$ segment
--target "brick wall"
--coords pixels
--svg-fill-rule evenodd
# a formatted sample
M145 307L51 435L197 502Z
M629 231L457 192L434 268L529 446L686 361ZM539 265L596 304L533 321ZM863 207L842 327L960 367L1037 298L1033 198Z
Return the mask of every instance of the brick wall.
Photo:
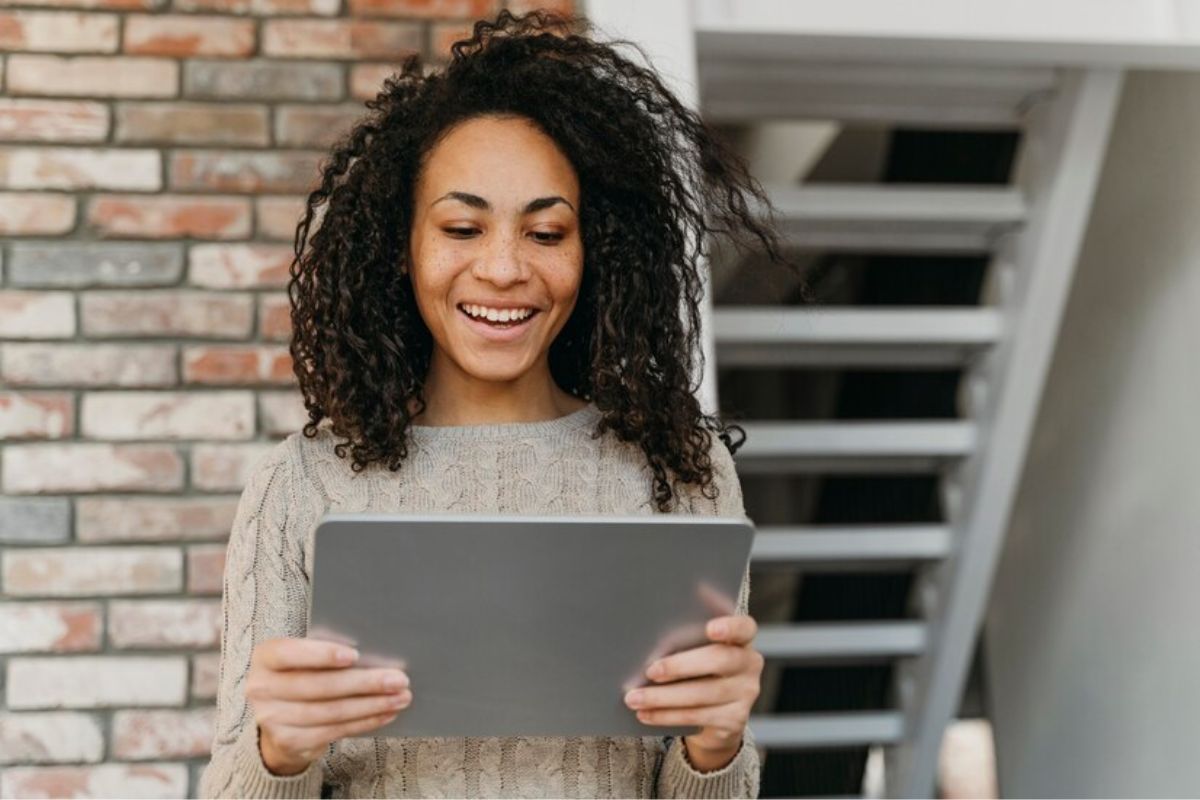
M248 466L305 420L291 372L286 282L295 226L325 147L355 118L400 57L416 50L440 61L476 16L491 16L503 0L0 0L0 483L0 796L192 797L211 742L225 542ZM544 4L506 0L515 11Z

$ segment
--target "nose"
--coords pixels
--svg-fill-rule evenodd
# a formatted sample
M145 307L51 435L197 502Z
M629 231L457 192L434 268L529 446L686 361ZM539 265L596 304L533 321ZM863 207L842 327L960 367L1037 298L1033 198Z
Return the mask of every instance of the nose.
M529 268L525 261L520 247L519 234L507 232L497 232L485 242L485 246L473 263L472 274L476 279L489 282L502 289L529 279Z

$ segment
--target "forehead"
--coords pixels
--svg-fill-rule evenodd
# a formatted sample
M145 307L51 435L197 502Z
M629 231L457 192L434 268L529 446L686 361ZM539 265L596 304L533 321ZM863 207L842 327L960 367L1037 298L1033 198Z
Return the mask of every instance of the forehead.
M418 196L430 195L437 196L452 190L471 192L502 204L508 196L515 202L525 203L529 192L555 192L577 204L578 181L570 161L553 140L527 119L516 117L481 117L465 121L452 128L426 155L418 184Z

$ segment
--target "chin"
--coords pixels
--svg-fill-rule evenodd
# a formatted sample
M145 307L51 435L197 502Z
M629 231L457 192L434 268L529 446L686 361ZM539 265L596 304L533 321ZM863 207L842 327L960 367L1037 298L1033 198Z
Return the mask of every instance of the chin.
M517 380L528 371L529 367L523 364L515 365L500 365L494 364L472 364L463 366L463 371L476 380L495 382L511 382Z

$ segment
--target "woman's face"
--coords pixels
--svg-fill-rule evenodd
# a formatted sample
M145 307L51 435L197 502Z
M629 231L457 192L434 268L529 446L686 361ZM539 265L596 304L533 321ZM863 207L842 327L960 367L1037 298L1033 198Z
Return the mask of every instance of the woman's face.
M490 381L514 381L536 367L548 369L548 349L574 308L582 275L583 251L579 225L579 186L573 167L551 138L522 118L479 117L457 125L429 153L416 185L410 255L411 277L418 308L435 341L434 362L438 369L455 367L473 378Z

